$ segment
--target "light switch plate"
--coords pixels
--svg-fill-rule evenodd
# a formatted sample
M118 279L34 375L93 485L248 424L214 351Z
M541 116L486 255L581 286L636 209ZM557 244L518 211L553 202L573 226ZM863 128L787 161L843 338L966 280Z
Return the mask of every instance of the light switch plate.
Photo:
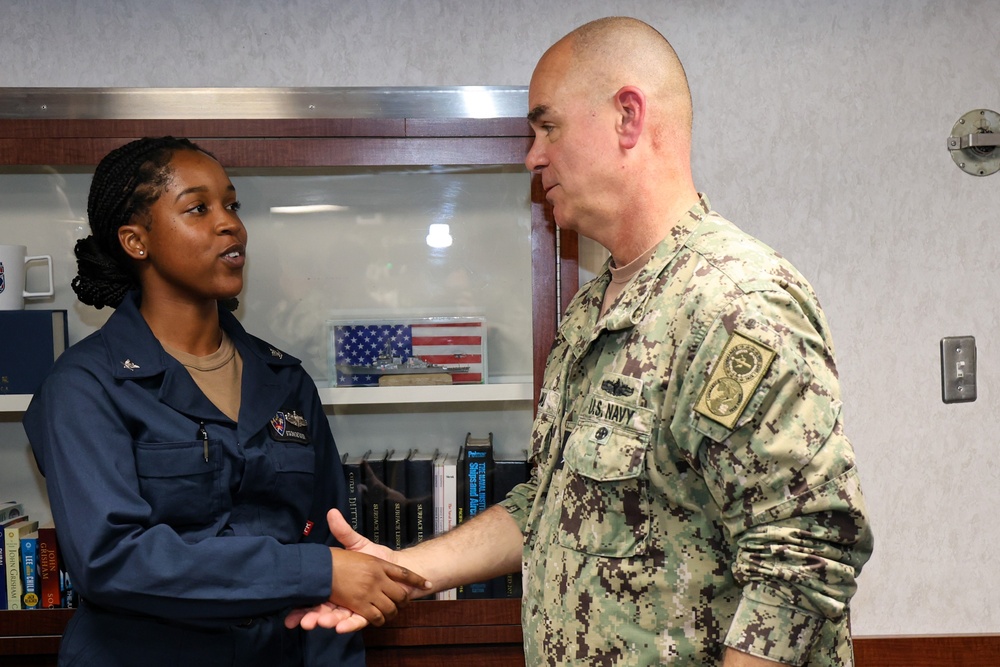
M970 402L975 401L977 396L976 385L976 345L974 336L956 336L942 338L940 344L941 353L942 399L944 403Z

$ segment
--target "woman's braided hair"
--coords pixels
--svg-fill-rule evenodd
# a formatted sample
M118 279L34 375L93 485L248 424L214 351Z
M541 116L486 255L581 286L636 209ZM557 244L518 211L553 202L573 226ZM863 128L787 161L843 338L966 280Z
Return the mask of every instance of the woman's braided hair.
M100 309L107 305L117 307L131 289L139 289L139 282L131 260L121 247L118 236L119 228L140 219L149 228L149 208L162 194L171 174L169 164L175 152L185 150L208 153L186 138L165 137L138 139L113 150L101 160L95 171L88 198L88 215L92 235L77 241L74 251L77 258L78 272L71 285L81 302Z

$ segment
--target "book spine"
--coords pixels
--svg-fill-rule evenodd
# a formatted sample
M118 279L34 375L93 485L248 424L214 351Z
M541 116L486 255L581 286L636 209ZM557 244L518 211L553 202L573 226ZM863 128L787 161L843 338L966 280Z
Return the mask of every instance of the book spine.
M40 596L40 607L44 609L57 608L61 607L60 576L60 564L55 529L50 527L38 529L38 572Z
M360 534L364 534L362 486L363 486L361 466L357 462L345 461L343 466L347 491L347 502L348 514L345 518L353 530Z
M73 585L70 575L65 569L60 568L60 583L62 599L62 608L78 608L79 598Z
M384 515L384 505L386 496L385 475L385 458L368 458L364 462L364 472L365 486L363 490L364 506L363 512L365 524L365 536L375 544L388 546L388 540Z
M38 609L40 600L39 591L39 584L37 570L38 565L37 556L38 545L36 534L20 538L22 590L22 609Z
M444 495L443 491L444 479L444 464L442 456L439 456L434 459L433 466L433 486L434 490L433 501L433 513L434 517L433 532L434 535L441 535L444 531Z
M465 444L464 464L460 471L460 479L464 487L464 501L460 506L464 514L463 520L467 521L485 510L491 498L493 463L493 455L492 444ZM489 581L470 583L458 589L458 599L478 599L491 597L491 586Z
M526 459L495 459L494 464L493 485L491 501L491 505L501 502L514 487L528 480L528 468ZM520 571L496 577L491 583L491 596L495 598L520 598L522 594L522 581Z
M433 484L433 461L429 458L416 458L412 455L406 460L406 475L407 497L406 501L407 523L407 544L415 544L423 541L431 536L433 529L433 497L434 493Z
M406 459L391 453L386 460L386 490L385 511L388 546L395 550L399 550L406 546L407 540L406 500L408 493L406 482Z
M0 541L0 610L5 610L8 608L7 593L6 554L5 544Z
M7 587L7 610L21 610L21 597L22 591L20 577L20 532L17 528L7 527L4 532L5 571L4 576Z

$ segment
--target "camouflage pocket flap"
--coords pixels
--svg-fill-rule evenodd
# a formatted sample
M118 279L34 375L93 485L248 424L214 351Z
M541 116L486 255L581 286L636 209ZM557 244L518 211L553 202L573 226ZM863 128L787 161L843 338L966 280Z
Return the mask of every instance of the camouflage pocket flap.
M601 423L583 422L569 435L564 452L564 459L566 466L576 473L596 481L618 481L637 477L643 472L643 462L648 443L648 435L617 428Z

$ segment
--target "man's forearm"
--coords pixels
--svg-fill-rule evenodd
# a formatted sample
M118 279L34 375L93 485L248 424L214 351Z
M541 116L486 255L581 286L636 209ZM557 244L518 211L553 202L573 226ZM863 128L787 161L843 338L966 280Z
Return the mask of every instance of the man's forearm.
M469 521L446 533L409 548L397 552L397 562L422 575L432 582L434 588L427 593L445 590L461 585L484 581L504 574L519 571L522 557L523 537L518 525L505 509L499 506L492 506Z

